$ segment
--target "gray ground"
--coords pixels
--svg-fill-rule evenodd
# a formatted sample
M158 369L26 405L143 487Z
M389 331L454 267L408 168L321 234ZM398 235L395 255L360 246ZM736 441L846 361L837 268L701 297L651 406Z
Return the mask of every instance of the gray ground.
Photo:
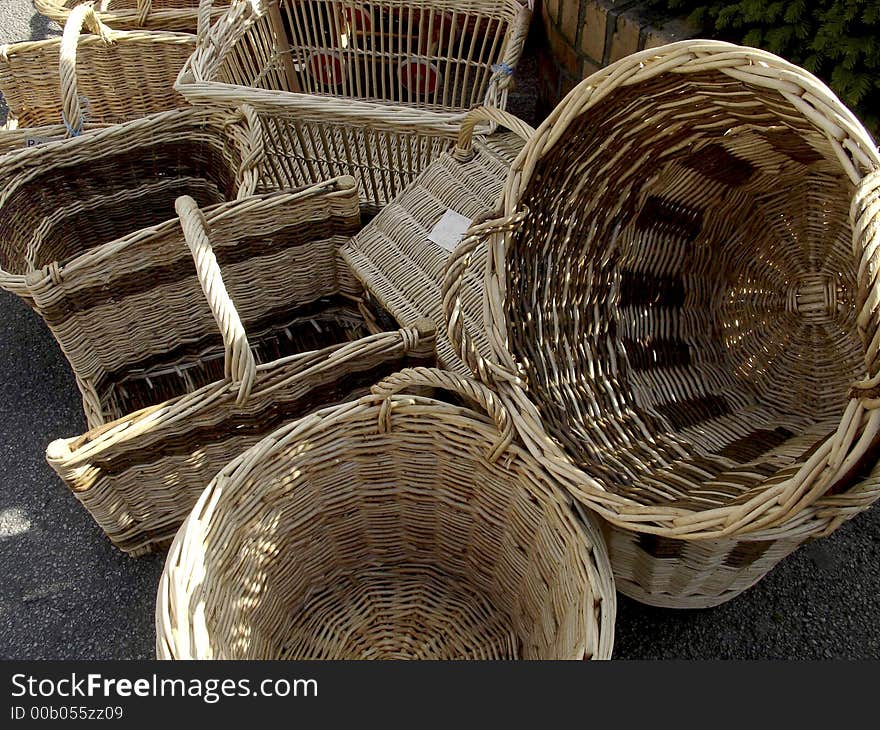
M0 304L0 460L6 473L0 482L0 658L129 659L153 656L153 606L163 556L130 559L110 546L99 529L44 462L44 449L51 439L81 433L85 427L73 378L58 348L40 319L16 298L2 292ZM616 657L628 658L879 658L880 650L880 512L877 508L845 525L834 536L801 549L751 591L721 607L702 611L672 611L655 609L621 598L617 623ZM51 27L33 11L30 0L0 0L0 42L43 37ZM513 110L526 117L532 114L534 64L526 64Z

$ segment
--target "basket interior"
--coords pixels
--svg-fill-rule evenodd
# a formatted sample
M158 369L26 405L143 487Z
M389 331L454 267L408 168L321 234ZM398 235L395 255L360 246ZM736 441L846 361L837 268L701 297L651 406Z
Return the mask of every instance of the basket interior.
M108 415L120 416L194 391L210 383L222 380L224 376L224 348L218 332L197 342L187 342L176 350L137 364L117 374L117 379L106 382L103 398ZM332 296L319 299L304 306L271 313L261 321L248 323L250 345L258 364L268 363L301 353L314 351L356 340L374 333L365 318L363 310L368 304L341 296Z
M377 434L378 409L372 406L272 453L231 491L225 489L196 551L201 583L195 587L190 606L202 605L214 657L260 659L424 659L582 658L585 650L584 620L594 603L584 559L584 536L569 511L535 485L542 480L517 460L512 467L488 464L483 456L496 434L491 424L473 420L472 413L435 402L430 408L395 409L394 432Z
M64 297L42 310L84 385L86 380L96 391L106 422L137 410L189 393L224 377L224 344L197 277L194 263L177 224L168 224L151 241L123 246L101 265L71 281ZM371 301L338 253L338 247L361 228L355 190L332 209L321 207L320 196L311 201L315 211L309 214L294 201L245 218L227 214L209 227L226 288L242 320L257 363L267 363L353 341L371 334L398 329L397 323Z
M501 62L508 47L512 22L523 7L519 1L454 3L450 2L353 2L349 0L279 0L280 24L268 12L256 21L225 57L217 80L250 87L287 91L298 88L305 93L395 103L429 109L466 110L481 103L487 92L493 65ZM282 56L289 53L292 66Z
M271 114L260 114L264 131L267 161L261 182L267 189L281 189L311 184L318 180L344 175L352 175L358 180L362 195L362 208L367 215L375 215L409 185L426 166L455 144L452 139L432 135L402 134L393 130L374 128L367 125L358 126L329 118L325 121L309 123L295 117Z
M541 160L520 201L530 212L521 230L512 236L507 258L506 312L511 350L528 371L529 392L549 430L577 462L606 486L642 503L705 509L739 500L800 457L830 431L842 413L849 385L864 371L863 349L854 323L857 292L848 210L853 188L825 137L777 93L763 92L724 75L706 72L686 75L669 74L615 91L570 124L552 150Z
M122 147L119 153L105 154L81 161L75 157L69 161L61 149L50 164L21 165L6 181L7 191L15 190L5 204L0 227L0 262L7 273L27 274L55 262L61 265L97 246L175 217L174 202L179 195L189 194L203 207L235 198L237 170L220 137L205 130L181 131L177 141L165 140Z

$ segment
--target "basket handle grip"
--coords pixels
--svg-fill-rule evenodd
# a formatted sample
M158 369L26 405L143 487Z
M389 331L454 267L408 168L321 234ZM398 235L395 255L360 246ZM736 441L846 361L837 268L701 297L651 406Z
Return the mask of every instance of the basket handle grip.
M384 433L390 431L391 403L390 396L414 387L424 387L439 388L452 392L477 404L484 409L495 422L500 435L487 454L488 461L495 462L505 452L513 440L513 424L508 412L495 393L481 383L454 373L436 368L417 367L404 369L385 378L372 388L373 394L384 398L380 409L379 422L380 431Z
M454 158L460 162L466 162L473 158L474 154L473 145L473 136L475 128L479 122L486 121L506 127L517 134L524 140L528 140L535 131L530 125L510 113L492 106L479 106L469 111L462 120L456 145L452 153Z
M200 0L197 11L197 28L196 33L200 43L207 35L211 28L211 18L213 7L213 0Z
M241 153L242 157L238 173L238 187L236 199L241 200L255 194L260 180L260 175L265 156L265 143L260 118L255 109L250 104L242 103L233 114L233 123L240 123L244 130L245 138Z
M212 247L206 222L195 200L189 196L180 196L175 203L175 209L179 217L184 236L194 260L199 281L221 333L225 350L225 377L233 383L239 383L239 388L236 402L239 406L245 403L254 385L256 374L256 363L242 323L223 281L221 271Z
M527 4L523 4L518 11L510 26L510 33L502 60L497 64L492 66L493 73L489 80L484 103L489 106L498 107L504 107L504 92L510 87L517 62L521 57L528 34L532 15L531 1Z
M152 0L137 0L137 9L138 13L137 18L137 25L143 27L145 24L152 10Z
M447 325L447 334L457 354L473 373L484 383L491 383L496 380L519 382L519 378L514 371L498 363L488 361L479 353L467 330L462 303L461 292L465 276L473 254L478 247L487 242L488 238L495 234L514 229L526 216L527 212L518 212L506 218L498 218L474 222L450 256L446 263L442 282L442 303Z
M84 26L94 34L99 36L106 45L112 44L111 30L101 22L94 10L94 4L90 2L74 7L66 21L60 46L59 71L62 101L62 119L69 136L77 136L82 130L85 121L79 100L76 63L77 48L81 32Z

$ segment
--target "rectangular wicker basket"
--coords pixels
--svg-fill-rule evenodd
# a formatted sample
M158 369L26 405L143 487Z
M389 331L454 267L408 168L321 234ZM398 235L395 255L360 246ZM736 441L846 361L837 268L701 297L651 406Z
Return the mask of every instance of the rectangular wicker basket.
M174 200L187 193L206 206L252 194L255 182L251 161L260 154L262 137L252 114L209 113L201 110L174 110L74 138L4 155L0 163L0 287L20 296L44 318L69 360L82 390L88 424L93 427L119 415L102 384L101 372L116 372L119 358L124 361L131 348L144 347L132 331L130 318L148 321L170 305L155 298L139 303L139 312L124 312L124 290L114 287L125 271L115 253L135 241L148 241L174 214ZM115 302L104 310L94 309L84 320L75 314L90 307L94 299ZM162 268L140 272L154 284L162 279ZM142 263L149 244L141 243L137 256ZM170 291L171 303L177 294Z
M450 213L465 221L481 219L495 211L509 170L531 129L518 119L497 110L478 109L470 113L460 133L458 148L439 157L409 186L343 247L342 254L356 275L379 303L402 324L409 324L426 315L434 322L438 332L437 358L445 369L464 374L470 374L447 337L442 295L444 273L454 239L444 247L433 232ZM472 339L485 355L490 352L482 321L472 314L481 312L483 285L481 273L485 267L485 250L481 249L474 254L463 285L463 296L469 304L464 317ZM517 131L499 132L472 140L474 125L488 116Z
M6 129L19 129L62 124L69 135L76 136L86 127L115 124L185 105L185 101L173 88L174 80L196 45L196 35L169 32L117 31L100 22L91 3L76 6L67 19L62 37L16 43L0 47L0 91L9 109ZM34 133L31 137L48 137L46 130Z
M471 106L485 102L504 107L511 75L520 56L531 12L523 0L471 0L464 4L450 0L358 2L347 0L233 0L226 16L215 22L180 74L176 88L193 104L237 105L246 101L258 111L268 135L265 185L279 187L308 184L328 175L351 174L359 181L365 206L376 211L396 196L428 164L453 145L461 118Z
M71 337L88 330L88 345L76 354L82 363L97 361L87 381L107 423L81 436L52 443L47 452L49 462L118 547L134 555L166 544L219 467L287 420L360 393L377 380L405 365L434 362L434 332L423 324L402 330L368 301L338 254L338 245L359 227L359 207L355 180L343 177L305 190L274 193L201 209L187 196L177 199L178 219L109 244L85 262L66 270L63 290L56 290L55 327Z

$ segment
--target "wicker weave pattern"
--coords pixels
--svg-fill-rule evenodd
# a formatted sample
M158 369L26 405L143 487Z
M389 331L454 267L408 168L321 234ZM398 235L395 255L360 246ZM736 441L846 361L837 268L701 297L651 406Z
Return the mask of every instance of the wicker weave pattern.
M363 3L350 0L309 0L302 2L259 0L255 3L232 0L253 25L247 32L250 44L236 44L217 72L225 82L245 86L374 101L441 111L464 111L484 102L504 109L514 68L519 61L531 14L526 4L518 0L456 2L452 0L381 0ZM202 0L202 7L212 6L212 0Z
M250 198L240 202L209 207L201 213L219 243L213 248L202 239L203 256L218 255L223 263L225 284L218 284L216 262L210 280L199 281L209 266L207 262L194 269L181 238L181 224L174 219L110 242L82 256L52 275L33 281L35 303L71 363L83 396L87 419L91 427L123 417L127 412L168 399L225 376L242 384L241 399L252 385L254 368L243 327L251 327L264 338L282 325L300 331L325 298L343 297L334 305L357 315L360 289L343 264L337 266L337 248L360 228L357 193L348 179L330 182L313 190ZM234 349L224 351L213 312L230 300L225 288L237 305L220 312L222 340ZM224 288L209 307L202 290L216 287ZM195 214L187 216L187 241L199 235L193 229ZM355 337L362 322L355 315L351 335ZM250 231L243 233L239 219L249 221ZM313 327L296 336L300 341ZM216 370L225 362L231 370Z
M174 80L196 45L196 36L187 34L162 32L121 32L110 29L98 20L91 4L75 7L68 20L62 38L11 44L0 47L0 89L10 109L9 123L12 128L41 127L63 123L73 135L90 126L114 124L185 105L185 101L173 88ZM33 136L47 136L36 131ZM90 34L80 34L86 28Z
M178 78L177 90L193 103L227 106L248 102L259 112L268 136L265 184L272 187L308 184L327 175L351 174L359 180L365 205L376 212L407 186L426 165L452 146L464 111L484 94L494 103L504 104L511 71L521 52L530 11L518 1L450 3L443 0L357 4L345 2L270 3L235 0L223 20L212 25L209 39L200 44ZM451 21L459 36L485 40L487 45L450 47L417 57L426 63L439 63L440 56L450 55L443 83L430 98L408 92L400 83L392 88L386 66L399 70L403 57L414 57L400 43L420 44L418 29L410 30L409 22L417 16L429 37L439 17L438 28ZM346 69L343 83L319 91L309 59L337 59ZM397 20L377 24L369 40L346 31L344 19L362 11ZM302 20L310 17L322 37L314 37ZM486 36L466 29L492 28ZM399 33L405 18L407 42ZM332 19L336 25L321 25L321 18ZM380 26L389 31L377 41Z
M210 14L204 18L200 18L198 0L98 0L94 3L100 20L114 28L122 30L134 30L195 32L201 23L210 18L217 18L224 12L228 4L228 0L216 0L213 7L206 10ZM81 0L34 0L34 5L39 12L63 25L80 4Z
M304 190L250 198L201 210L189 196L176 200L180 219L106 245L63 273L66 286L53 292L58 311L67 311L62 342L75 352L83 369L76 372L88 406L89 386L101 426L80 437L52 443L47 453L49 461L119 548L134 554L165 545L209 479L225 462L287 420L349 396L409 361L433 361L434 331L424 326L382 332L336 249L360 223L355 181L346 177ZM84 369L113 356L116 370L83 376ZM131 404L138 399L151 405L131 414ZM111 422L114 407L123 412ZM278 277L278 270L297 274ZM144 314L152 301L154 314Z
M343 255L364 285L389 312L404 325L426 316L433 320L441 333L445 331L445 319L440 288L449 251L428 239L431 231L448 209L473 220L484 217L496 209L504 181L513 160L522 147L528 129L524 128L518 133L496 133L472 143L472 123L460 135L459 150L442 155L341 250ZM483 290L481 273L486 263L481 250L474 258L464 286L467 313L480 312ZM469 372L445 336L438 335L438 360L443 368L464 374ZM469 318L467 325L474 340L484 353L489 352L488 341L482 329L483 318ZM475 123L485 114L475 110L470 120ZM515 126L522 123L506 114L506 123Z
M399 373L356 402L324 410L280 429L223 469L205 491L172 546L159 587L157 606L157 653L160 658L435 658L609 658L612 647L615 598L602 539L589 517L579 521L529 454L498 434L511 431L508 418L490 391L451 375L420 368ZM435 400L394 394L402 388L425 385L448 387L493 413L498 426L474 411Z
M868 399L848 396L852 382L865 376L866 353L856 323L871 323L875 295L858 257L871 246L856 229L855 258L847 209L857 183L880 164L880 156L863 127L817 79L769 54L711 41L675 44L636 55L590 77L555 110L516 160L504 189L503 219L475 228L449 269L463 266L480 239L489 239L485 310L492 357L484 358L455 323L464 305L456 299L456 276L450 276L449 312L453 336L472 368L496 384L517 414L524 439L556 474L570 482L573 494L637 540L645 532L671 539L716 540L717 549L730 552L730 541L749 533L753 541L769 528L781 540L786 525L798 544L810 532L797 526L808 514L814 535L826 533L880 495L874 475L864 481L876 461L880 422ZM708 542L687 549L701 556L705 579L720 563ZM686 601L718 602L710 581ZM642 597L647 596L659 558L642 576ZM734 592L755 581L744 570ZM868 364L873 374L876 345L868 345ZM613 558L619 573L626 570L628 557ZM877 330L863 327L867 344ZM675 595L657 601L675 605Z
M78 256L102 244L142 228L148 228L173 216L173 202L179 195L190 194L206 205L250 195L255 189L262 152L262 134L256 115L244 108L235 113L215 113L199 110L172 110L74 138L14 152L0 158L0 286L32 303L31 286L46 278L57 280L59 268Z

